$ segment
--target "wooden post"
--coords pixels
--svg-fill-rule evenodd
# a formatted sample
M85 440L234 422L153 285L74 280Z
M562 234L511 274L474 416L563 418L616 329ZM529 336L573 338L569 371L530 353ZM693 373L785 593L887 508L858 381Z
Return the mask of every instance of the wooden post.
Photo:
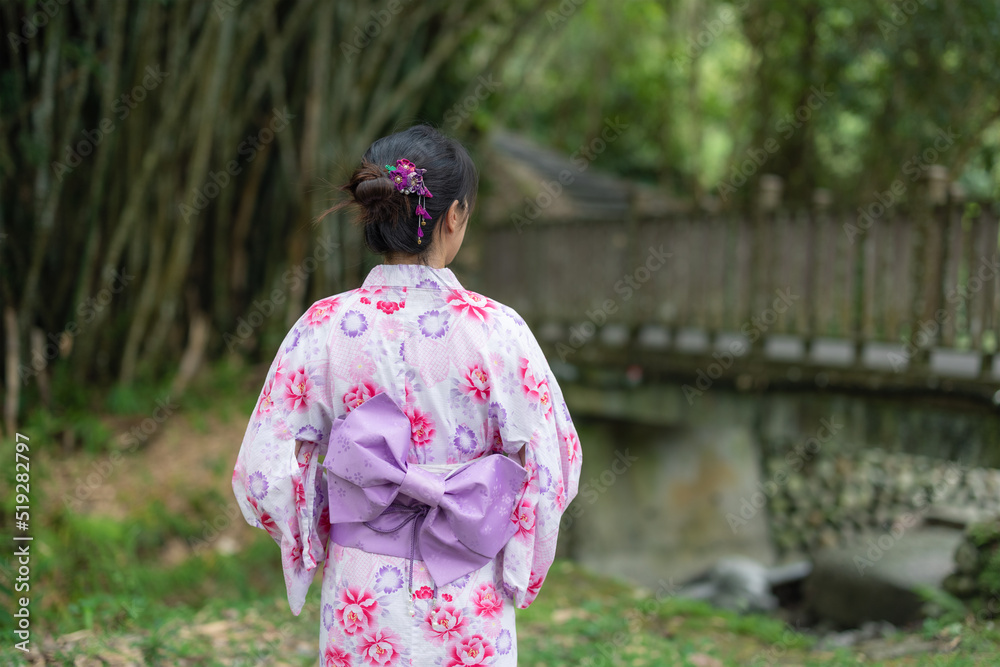
M775 212L781 201L783 182L779 176L771 174L763 174L760 178L753 233L752 272L753 280L752 295L753 311L750 315L756 315L770 305L772 287L771 280L774 250L770 235Z
M942 340L941 327L935 316L943 301L942 294L943 266L946 259L944 245L942 241L944 227L947 223L948 170L942 165L930 165L924 170L923 191L916 199L914 214L917 234L913 249L914 264L912 272L913 295L911 316L910 339L916 344L917 333L921 331L928 340L919 348L910 363L910 370L927 369L931 348Z
M947 315L943 328L941 342L946 347L955 347L960 332L959 325L960 310L956 299L947 297L960 289L960 270L965 254L966 237L963 228L963 208L965 197L964 189L957 183L953 183L949 190L950 203L947 207L946 234L946 256L942 288L946 296L943 306Z
M978 220L978 241L974 235L973 243L978 245L975 262L969 264L969 292L976 291L977 295L969 305L969 312L973 311L974 306L979 313L978 320L979 330L974 332L973 343L974 347L981 355L980 378L989 379L998 345L997 335L1000 331L998 324L1000 316L1000 277L993 266L998 256L998 222L996 210L984 205L979 207L980 213Z
M803 307L805 308L804 352L807 360L811 353L812 342L825 324L824 318L833 304L832 295L830 289L833 284L832 270L833 262L831 257L821 255L834 253L835 246L827 247L821 246L829 220L829 209L832 203L832 193L826 188L816 188L813 193L812 206L806 223L808 227L807 232L806 281Z

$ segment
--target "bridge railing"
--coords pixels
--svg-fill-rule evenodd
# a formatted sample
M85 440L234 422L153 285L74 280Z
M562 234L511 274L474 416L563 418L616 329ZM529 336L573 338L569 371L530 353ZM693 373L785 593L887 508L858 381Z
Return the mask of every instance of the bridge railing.
M498 225L487 228L484 292L515 308L554 344L562 340L573 350L593 335L641 346L645 341L674 353L746 348L745 353L886 373L950 374L988 383L1000 383L1000 262L997 208L992 204L965 201L958 186L950 186L932 169L920 183L897 185L856 206L837 206L826 191L818 191L811 205L798 208L780 205L780 178L764 176L756 210L749 214L715 214L705 211L656 215L633 206L623 219L547 223L539 217L529 225Z

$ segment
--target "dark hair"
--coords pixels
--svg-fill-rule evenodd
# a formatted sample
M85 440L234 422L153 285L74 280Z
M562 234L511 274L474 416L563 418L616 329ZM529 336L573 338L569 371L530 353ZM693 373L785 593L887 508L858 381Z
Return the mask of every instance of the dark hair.
M453 202L457 200L462 210L471 210L474 205L478 186L478 171L464 146L456 140L445 136L429 125L419 125L376 140L365 153L361 163L341 190L350 193L350 199L334 206L331 211L356 203L360 211L358 221L363 227L366 246L373 252L381 254L424 254L430 249L437 224ZM434 197L424 199L424 206L431 218L423 228L422 242L418 244L416 207L418 194L405 195L397 190L384 165L394 165L398 159L409 159L418 169L426 169L424 184Z

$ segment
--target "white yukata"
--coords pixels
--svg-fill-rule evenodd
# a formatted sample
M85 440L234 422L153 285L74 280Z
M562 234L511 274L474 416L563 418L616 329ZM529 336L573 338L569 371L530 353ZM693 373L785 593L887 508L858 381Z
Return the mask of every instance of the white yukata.
M315 302L290 330L272 364L243 441L233 475L233 490L248 523L266 529L279 545L291 612L299 614L317 566L326 561L321 592L320 665L339 667L517 665L514 607L525 608L534 600L553 561L560 517L577 492L581 463L581 447L559 387L532 333L513 309L463 288L452 271L413 264L382 265L371 270L362 287ZM407 464L453 466L496 452L516 459L523 446L528 475L511 518L518 531L492 562L436 590L420 558L413 562L413 591L408 590L409 559L330 543L326 470L321 466L334 420L384 391L411 420L411 441Z

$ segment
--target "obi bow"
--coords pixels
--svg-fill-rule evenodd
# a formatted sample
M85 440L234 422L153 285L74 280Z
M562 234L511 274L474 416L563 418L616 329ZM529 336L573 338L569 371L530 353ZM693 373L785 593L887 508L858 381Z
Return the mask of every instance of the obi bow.
M476 459L447 474L431 472L406 462L411 445L411 425L408 417L386 393L379 393L334 422L323 466L327 469L330 520L335 533L338 524L362 525L374 531L363 538L370 552L404 556L398 530L412 523L409 547L411 590L412 586L412 563L417 549L437 587L448 583L491 562L518 529L511 517L527 473L521 465L506 456L490 455Z

